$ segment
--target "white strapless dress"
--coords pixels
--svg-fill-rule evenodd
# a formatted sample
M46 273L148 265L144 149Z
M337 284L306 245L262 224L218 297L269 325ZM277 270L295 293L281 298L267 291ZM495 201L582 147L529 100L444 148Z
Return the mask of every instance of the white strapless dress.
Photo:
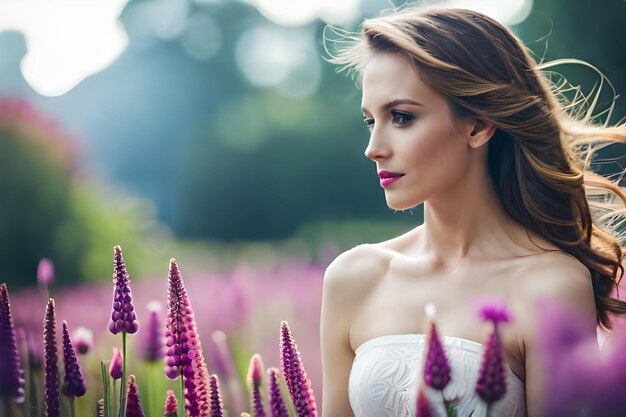
M377 337L364 343L355 350L355 357L349 379L349 400L355 417L415 417L418 386L423 385L426 397L431 405L432 414L437 417L446 415L441 392L428 387L423 384L423 357L427 336L422 334L404 334ZM482 345L476 342L451 336L440 336L448 357L452 373L450 382L443 391L446 400L457 400L458 417L486 417L486 405L477 395L474 390L482 358ZM508 368L507 395L492 406L490 415L494 417L526 417L524 382Z

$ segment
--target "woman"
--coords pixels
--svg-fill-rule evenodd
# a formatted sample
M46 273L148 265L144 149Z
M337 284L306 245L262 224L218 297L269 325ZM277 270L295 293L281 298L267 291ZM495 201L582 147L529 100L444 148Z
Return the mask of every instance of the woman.
M340 255L326 270L322 305L323 417L414 416L420 362L425 343L426 323L424 306L431 301L438 308L437 324L453 368L452 382L443 392L447 400L457 400L461 416L485 416L485 407L474 393L480 345L485 335L473 306L475 299L491 295L505 301L515 319L501 331L509 371L507 396L494 407L492 416L542 416L546 375L538 353L537 333L543 317L537 303L547 297L585 318L588 337L595 337L597 327L611 329L611 315L625 315L626 304L609 296L623 273L620 238L605 220L616 210L615 204L590 200L599 193L617 195L622 209L626 198L616 185L588 170L593 143L610 140L626 142L626 126L600 127L569 109L565 98L540 71L549 66L537 64L519 39L495 20L471 10L430 8L404 11L364 21L360 35L345 35L342 49L329 60L359 74L362 84L362 111L371 135L364 155L374 162L389 208L402 211L424 203L424 224L387 242L360 245ZM441 414L443 398L430 395L429 400Z

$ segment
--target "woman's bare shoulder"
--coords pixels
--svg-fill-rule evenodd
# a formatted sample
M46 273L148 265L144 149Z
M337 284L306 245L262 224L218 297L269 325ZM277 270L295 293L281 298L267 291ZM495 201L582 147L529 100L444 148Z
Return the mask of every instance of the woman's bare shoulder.
M390 250L379 244L361 244L342 253L327 267L325 275L325 282L329 281L336 285L349 285L357 284L362 285L370 281L378 279L384 275L388 269L392 255Z

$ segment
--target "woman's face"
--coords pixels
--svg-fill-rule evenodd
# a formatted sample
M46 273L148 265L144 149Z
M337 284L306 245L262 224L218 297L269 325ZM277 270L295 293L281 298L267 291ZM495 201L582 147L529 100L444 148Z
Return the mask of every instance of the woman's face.
M378 53L373 55L364 70L362 81L362 112L371 133L365 156L375 162L381 185L384 189L387 204L391 209L402 210L414 207L429 199L458 185L467 171L470 160L467 137L473 126L472 121L454 118L444 97L422 81L408 59L400 54L388 53Z

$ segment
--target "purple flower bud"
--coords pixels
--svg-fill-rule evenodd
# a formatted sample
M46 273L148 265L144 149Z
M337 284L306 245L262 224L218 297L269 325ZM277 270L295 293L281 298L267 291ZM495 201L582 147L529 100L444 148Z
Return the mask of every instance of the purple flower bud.
M93 332L87 327L80 326L75 329L72 336L73 343L76 349L77 353L83 355L89 352L93 347Z
M267 370L267 372L269 383L269 390L268 394L269 398L269 403L272 417L289 417L289 413L281 393L280 387L278 379L278 369L272 367Z
M426 307L427 314L430 321L430 330L427 342L428 350L426 356L424 367L424 380L428 386L438 390L443 390L450 381L451 377L451 371L448 360L437 330L434 319L435 313L434 305L429 303Z
M417 401L416 406L416 417L431 417L432 415L430 408L430 405L427 400L421 388L418 393Z
M113 334L117 334L122 331L131 334L137 333L139 326L134 307L132 303L129 275L126 269L120 245L114 247L114 272L113 276L114 288L111 318L109 329Z
M174 394L174 391L170 389L170 390L167 391L167 398L165 403L164 416L165 417L177 417L177 409L178 407L176 398Z
M45 370L45 380L44 401L46 417L60 417L59 379L58 370L58 358L56 340L55 309L55 304L54 299L48 299L44 322L44 348Z
M123 375L123 359L121 351L117 347L113 347L113 354L111 362L109 368L109 374L114 380L121 379Z
M284 377L298 417L317 417L317 408L311 384L301 360L299 351L286 321L281 321L280 360L281 369Z
M139 341L138 346L140 349L140 354L143 359L149 362L154 362L162 359L165 355L163 348L163 338L162 323L159 316L162 309L161 304L157 301L151 301L148 305L149 315L148 320L147 331L143 332L143 336Z
M210 417L223 417L223 405L219 389L218 379L217 375L213 374L209 376L210 394Z
M493 330L489 337L484 349L482 361L478 379L476 385L476 392L483 400L489 404L497 402L505 396L507 387L507 366L505 362L504 353L498 333L498 322L509 322L511 319L511 313L505 306L486 305L480 312L480 317L485 321L491 321L493 324Z
M11 315L10 303L7 285L3 282L0 286L0 397L9 396L14 398L20 404L24 399L24 390L25 382L22 377L23 373L20 364L20 360L17 348L16 335Z
M250 392L251 413L253 417L264 417L266 416L260 391L260 387L262 383L262 376L264 372L263 368L262 357L258 354L254 354L251 358L249 366L247 380Z
M52 262L48 259L42 258L38 264L37 275L37 279L40 284L45 285L51 285L54 281L54 267Z
M69 397L80 397L84 395L88 389L80 367L77 357L70 339L66 321L63 321L63 354L65 375L62 390L63 394Z
M140 402L139 391L137 385L135 381L135 376L131 374L129 378L127 389L126 417L144 417L144 413L141 401Z

